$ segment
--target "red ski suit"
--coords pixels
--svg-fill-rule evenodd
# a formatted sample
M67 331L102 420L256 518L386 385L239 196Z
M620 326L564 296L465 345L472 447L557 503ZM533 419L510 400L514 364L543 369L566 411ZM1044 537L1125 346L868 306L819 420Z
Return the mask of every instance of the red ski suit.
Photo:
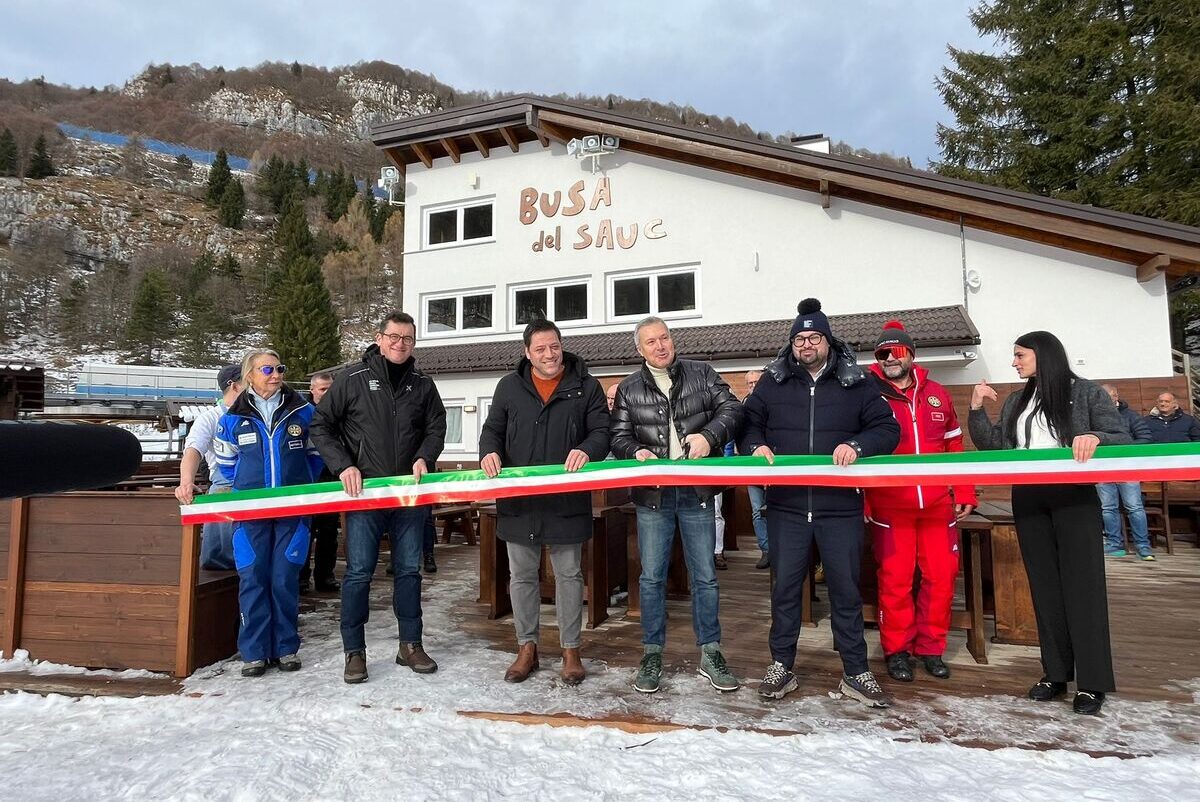
M955 504L977 505L974 487L911 486L869 489L866 493L867 518L872 530L873 550L878 566L878 620L882 647L887 656L904 650L917 655L941 655L944 651L959 560ZM928 379L928 370L912 365L913 384L901 391L885 378L878 363L870 368L901 429L901 440L894 454L919 454L963 451L962 434L949 392L941 385ZM914 605L913 588L915 569L920 567L921 585Z

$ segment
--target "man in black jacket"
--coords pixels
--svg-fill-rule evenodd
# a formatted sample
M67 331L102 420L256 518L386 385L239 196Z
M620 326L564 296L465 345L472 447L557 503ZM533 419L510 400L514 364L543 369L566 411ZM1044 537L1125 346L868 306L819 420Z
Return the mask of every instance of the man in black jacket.
M404 312L394 312L381 322L374 345L366 350L361 365L346 369L319 403L312 425L312 438L331 473L339 478L347 495L360 496L364 479L411 473L416 481L435 467L446 435L446 412L433 379L416 369L412 354L415 338L414 318ZM426 510L423 506L349 512L346 516L346 569L341 592L341 631L346 658L344 680L350 684L367 680L364 627L368 619L369 586L378 561L380 539L386 531L390 540L393 571L393 607L399 623L399 649L395 661L419 673L433 673L438 667L422 648L421 575L419 570Z
M526 326L523 336L525 354L514 371L499 381L480 437L481 469L492 478L505 466L561 464L572 473L593 460L603 460L608 452L609 418L603 389L578 356L563 351L560 330L551 320L537 319ZM556 613L563 657L562 680L573 686L586 677L579 653L583 602L582 545L592 534L591 496L587 491L549 495L526 496L497 500L498 536L506 542L511 574L510 591L519 654L504 675L507 682L522 682L537 668L540 600L539 569L543 544L548 546L554 574Z
M1152 441L1156 443L1191 442L1200 441L1200 427L1195 418L1182 410L1175 395L1170 392L1165 391L1157 396L1155 407L1151 415L1144 416L1143 420L1150 430Z
M835 465L848 466L861 456L890 455L899 443L900 429L887 403L857 365L854 352L833 336L827 319L815 298L801 302L786 345L746 401L746 424L739 446L740 453L764 456L770 463L776 454L831 454ZM862 495L857 489L769 486L766 491L769 552L776 580L772 592L772 621L770 644L773 661L760 687L761 696L779 699L798 686L792 670L801 623L802 584L808 571L809 553L814 540L820 550L830 599L833 636L844 666L841 692L874 707L885 707L891 703L868 668L859 580L864 531Z
M620 382L611 416L612 450L617 459L697 459L722 456L724 445L736 436L742 420L742 408L724 380L706 363L676 358L674 343L665 322L650 316L638 324L634 334L643 367ZM741 685L729 670L720 649L719 594L711 548L715 540L714 487L642 487L631 490L637 513L638 543L642 566L640 592L644 655L633 687L644 694L659 690L665 634L665 583L677 522L692 587L693 626L701 652L700 672L720 691L734 691Z

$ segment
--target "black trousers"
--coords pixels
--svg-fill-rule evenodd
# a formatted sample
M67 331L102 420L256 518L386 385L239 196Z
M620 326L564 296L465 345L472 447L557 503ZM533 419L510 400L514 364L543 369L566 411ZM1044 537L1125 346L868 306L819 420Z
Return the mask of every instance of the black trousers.
M772 658L791 670L794 663L801 626L803 583L808 574L812 547L815 542L820 551L831 608L831 624L835 645L841 656L845 673L853 676L868 670L861 597L859 583L864 535L864 524L861 516L819 518L809 523L806 515L767 508L768 546L774 580L772 595L772 621L769 641Z
M300 581L307 581L312 573L319 579L333 579L337 556L337 540L340 516L336 513L327 513L312 516L311 530L313 537L313 568L310 572L309 560L306 560L301 570Z
M1018 539L1031 590L1039 636L1043 667L1048 680L1059 682L1075 680L1080 690L1107 692L1115 690L1110 639L1100 504L1094 485L1034 485L1012 487L1013 512Z

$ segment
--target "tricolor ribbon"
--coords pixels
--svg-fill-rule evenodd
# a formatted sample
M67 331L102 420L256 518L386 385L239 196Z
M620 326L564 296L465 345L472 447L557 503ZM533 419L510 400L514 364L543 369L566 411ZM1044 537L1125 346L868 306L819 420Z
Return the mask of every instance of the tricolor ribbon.
M491 480L480 470L430 473L417 483L409 476L367 479L359 497L350 497L337 482L290 486L201 496L179 509L184 524L258 519L444 503L487 502L502 498L638 486L738 485L772 485L864 488L921 485L1001 485L1200 480L1200 443L1100 447L1088 462L1077 463L1067 448L952 453L864 458L847 467L835 466L830 456L777 456L773 465L758 457L728 457L689 461L607 461L591 463L576 472L566 472L561 465L507 468Z

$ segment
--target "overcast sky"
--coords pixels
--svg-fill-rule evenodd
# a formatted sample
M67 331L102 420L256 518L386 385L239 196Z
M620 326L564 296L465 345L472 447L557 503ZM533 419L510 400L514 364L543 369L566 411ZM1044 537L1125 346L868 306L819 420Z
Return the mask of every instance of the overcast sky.
M692 105L703 113L730 116L767 132L823 133L872 150L910 156L917 167L936 156L935 124L950 121L932 82L947 59L946 45L984 50L966 16L978 0L867 0L767 2L757 0L545 2L541 0L439 3L278 0L213 0L185 5L178 3L104 0L6 0L0 32L0 77L18 81L43 74L48 81L79 86L121 84L150 63L250 66L266 61L300 62L328 67L378 59L428 73L459 89L609 94Z

